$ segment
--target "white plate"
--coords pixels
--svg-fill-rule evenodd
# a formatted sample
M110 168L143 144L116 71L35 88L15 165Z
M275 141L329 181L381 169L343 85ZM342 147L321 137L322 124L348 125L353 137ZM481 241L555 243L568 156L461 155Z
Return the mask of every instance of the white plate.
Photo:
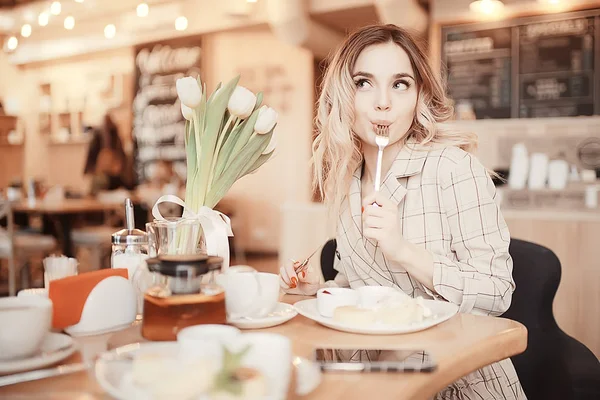
M228 323L233 325L241 329L258 329L272 327L285 323L295 317L298 313L292 305L285 303L279 302L276 307L275 310L264 317L256 318L249 318L229 319Z
M454 304L446 302L431 300L424 300L424 305L431 309L433 316L424 320L422 322L404 325L394 325L379 323L367 327L351 324L346 324L335 321L331 318L325 317L318 312L316 299L310 299L297 302L294 305L298 313L327 327L341 331L352 333L377 335L400 334L414 332L430 328L447 320L453 316L458 312L458 307Z
M106 392L116 399L121 400L125 400L136 399L140 400L145 398L143 392L133 385L131 371L132 361L110 361L110 358L117 355L132 354L149 351L153 353L158 353L166 356L179 354L179 346L177 342L148 342L146 343L137 343L120 347L101 354L96 362L95 369L95 376L98 383ZM296 389L295 391L297 395L304 396L315 390L320 384L322 380L321 370L317 364L301 357L293 357L293 364L297 372Z
M0 374L11 374L36 369L43 368L59 362L65 359L71 355L77 350L77 346L71 337L67 335L58 333L48 333L39 352L31 357L14 360L0 360Z

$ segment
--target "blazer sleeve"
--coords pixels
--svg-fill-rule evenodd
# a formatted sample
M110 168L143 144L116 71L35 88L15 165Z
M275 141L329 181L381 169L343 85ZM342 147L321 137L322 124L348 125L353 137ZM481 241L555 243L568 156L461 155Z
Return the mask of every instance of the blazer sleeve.
M451 253L446 255L433 254L434 265L433 280L435 292L430 294L439 296L460 306L459 312L489 315L501 315L509 308L515 285L512 275L512 259L509 253L510 235L505 221L495 200L495 187L486 169L475 157L468 154L440 181L443 204L451 234Z

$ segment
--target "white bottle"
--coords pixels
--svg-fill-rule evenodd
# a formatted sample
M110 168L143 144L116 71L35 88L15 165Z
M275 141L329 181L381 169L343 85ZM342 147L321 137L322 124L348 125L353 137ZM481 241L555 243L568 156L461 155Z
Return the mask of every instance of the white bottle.
M528 177L529 165L529 159L526 146L522 143L516 143L512 149L512 156L508 182L510 188L516 190L520 190L525 188Z
M569 179L569 165L565 160L557 159L549 162L548 167L548 187L553 190L561 190L565 188Z
M529 177L528 186L530 190L537 190L545 188L547 180L548 174L548 165L549 161L547 155L543 153L533 153L531 156Z

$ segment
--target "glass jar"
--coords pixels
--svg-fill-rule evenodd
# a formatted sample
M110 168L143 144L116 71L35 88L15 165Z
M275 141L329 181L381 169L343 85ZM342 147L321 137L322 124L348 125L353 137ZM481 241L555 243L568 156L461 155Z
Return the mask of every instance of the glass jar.
M148 236L144 231L137 229L130 230L126 229L122 229L112 235L111 268L125 268L128 270L129 278L132 279L138 267L148 257Z
M169 340L176 340L177 333L182 329L189 326L201 324L226 324L225 293L223 288L216 283L215 277L220 272L223 259L219 257L210 257L202 254L186 255L163 255L146 260L148 271L153 277L154 285L145 291L144 297L142 327L142 336L147 339L160 341Z
M136 229L122 229L112 235L111 268L122 268L127 269L129 279L136 291L138 316L141 316L143 303L143 291L140 290L138 282L140 274L144 272L146 264L145 260L148 258L148 236L142 230Z
M154 257L164 255L207 254L204 236L202 226L199 219L194 219L182 218L167 218L164 220L155 220L146 224L146 228L148 235L150 256Z

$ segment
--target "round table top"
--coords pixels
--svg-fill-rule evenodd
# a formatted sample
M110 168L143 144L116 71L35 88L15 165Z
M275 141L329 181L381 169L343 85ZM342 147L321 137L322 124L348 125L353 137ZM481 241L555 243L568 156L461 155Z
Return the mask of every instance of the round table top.
M327 399L364 399L377 393L377 399L418 399L429 398L458 379L482 367L523 352L527 344L527 330L521 323L503 318L462 314L457 314L449 320L427 330L401 335L374 336L346 333L330 329L300 315L282 325L260 330L284 335L292 339L294 355L311 359L315 347L341 348L362 348L366 349L389 348L417 350L427 350L437 362L437 370L429 373L399 373L395 374L371 373L350 373L330 372L324 373L322 382L317 389L303 398L314 400ZM44 392L43 399L98 399L109 398L94 380L92 372L81 372L76 374L24 383L0 388L0 399L18 395L33 398ZM66 363L78 362L82 359L91 359L101 351L142 340L140 326L136 325L116 333L77 339L81 347L81 351L72 356ZM285 295L283 302L294 303L307 297Z

